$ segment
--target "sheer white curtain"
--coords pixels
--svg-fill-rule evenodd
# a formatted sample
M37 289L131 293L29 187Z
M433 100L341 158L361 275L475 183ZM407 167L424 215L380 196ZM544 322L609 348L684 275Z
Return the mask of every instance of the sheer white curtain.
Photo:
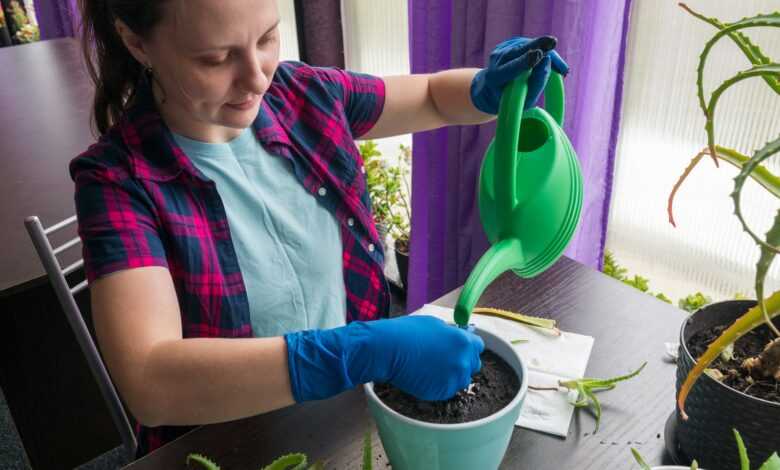
M717 169L711 160L700 162L676 197L675 208L676 230L667 222L666 205L670 189L690 160L706 143L703 116L697 103L695 82L698 57L705 43L716 30L685 12L672 1L636 1L633 8L627 58L622 120L607 241L607 247L629 271L648 277L651 291L664 293L676 303L679 298L699 290L717 300L731 298L737 291L754 298L754 269L759 253L758 248L742 230L733 212L733 204L729 197L737 170L724 162ZM763 82L749 80L731 89L721 100L716 128L717 143L751 155L756 148L780 135L780 98L772 94ZM713 2L709 0L687 0L690 6L703 14L730 22L752 15L778 10L778 0L744 0L728 2ZM709 94L723 79L749 67L749 63L730 40L724 38L715 49L705 73L705 93ZM765 234L778 207L777 201L751 180L743 192L743 210L756 233ZM780 36L776 28L744 30L776 62L780 57ZM776 263L770 271L767 290L780 288L780 264ZM780 166L774 157L767 166L777 175Z

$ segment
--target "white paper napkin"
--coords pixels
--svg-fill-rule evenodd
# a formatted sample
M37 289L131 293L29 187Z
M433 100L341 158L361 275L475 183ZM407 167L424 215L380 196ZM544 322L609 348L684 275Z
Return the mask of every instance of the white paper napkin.
M586 369L594 341L593 337L568 332L564 332L559 336L555 336L539 329L501 318L476 314L471 316L470 322L510 342L519 339L529 340L513 346L526 363L529 373L529 384L538 387L556 387L559 380L569 380L583 377ZM516 425L526 428L564 437L567 435L574 407L570 402L565 391L536 391L529 389ZM412 314L424 314L436 316L448 322L453 322L453 309L427 304Z

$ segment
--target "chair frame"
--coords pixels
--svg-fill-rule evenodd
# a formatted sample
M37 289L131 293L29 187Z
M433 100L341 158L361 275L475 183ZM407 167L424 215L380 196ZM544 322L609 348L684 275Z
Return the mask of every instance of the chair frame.
M50 244L49 235L76 222L78 218L74 215L45 229L37 216L26 217L24 223L42 264L53 287L59 302L73 331L106 403L116 427L121 437L124 449L130 459L134 458L137 447L137 442L133 428L97 348L74 297L77 293L87 288L88 284L86 279L75 286L70 287L65 276L83 267L83 257L62 269L57 256L69 249L80 244L80 237L76 237L55 248Z

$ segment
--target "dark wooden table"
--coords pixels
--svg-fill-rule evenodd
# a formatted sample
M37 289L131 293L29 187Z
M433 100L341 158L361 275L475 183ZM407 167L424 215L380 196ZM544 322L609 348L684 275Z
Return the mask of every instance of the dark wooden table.
M630 468L634 462L629 447L636 447L651 464L664 462L664 423L674 408L674 365L663 360L664 342L677 339L684 312L567 258L563 258L536 279L522 280L507 272L487 288L478 305L504 308L557 319L562 329L596 337L587 372L587 376L612 377L634 369L646 360L649 364L638 377L600 395L604 413L599 433L593 434L595 419L582 409L575 413L568 437L564 439L516 427L502 466L508 469L593 469ZM261 468L281 454L304 451L312 460L323 459L329 469L360 468L363 436L367 429L373 430L375 467L382 470L387 462L361 390L357 389L325 401L297 405L266 414L233 422L200 427L126 467L131 470L142 470L183 468L187 453L196 452L209 456L227 470ZM437 300L435 304L452 307L457 299L459 289Z
M0 188L0 267L0 322L0 383L21 439L33 468L73 468L120 443L98 390L46 277L23 225L24 217L38 215L46 227L75 214L73 185L68 173L68 162L94 142L89 123L93 88L82 61L78 40L65 38L0 49L0 173L4 181ZM56 234L54 241L59 243L76 236L75 226ZM76 298L85 315L89 317L88 294L84 292ZM72 249L62 261L80 256L79 249ZM84 276L80 271L74 277Z

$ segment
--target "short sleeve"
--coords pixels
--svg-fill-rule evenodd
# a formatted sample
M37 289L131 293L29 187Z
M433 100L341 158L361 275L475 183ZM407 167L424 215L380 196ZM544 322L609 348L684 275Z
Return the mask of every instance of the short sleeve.
M138 182L130 178L117 178L114 171L104 168L84 168L89 166L77 158L71 166L71 174L76 184L75 201L78 223L78 232L83 244L83 256L86 275L90 282L108 274L121 270L149 266L168 266L164 248L158 229L150 199L146 195Z
M345 114L348 121L352 135L356 139L368 132L375 124L382 113L385 101L385 84L382 78L371 75L347 71L336 68L312 67L320 79L328 85L334 95L344 103Z

